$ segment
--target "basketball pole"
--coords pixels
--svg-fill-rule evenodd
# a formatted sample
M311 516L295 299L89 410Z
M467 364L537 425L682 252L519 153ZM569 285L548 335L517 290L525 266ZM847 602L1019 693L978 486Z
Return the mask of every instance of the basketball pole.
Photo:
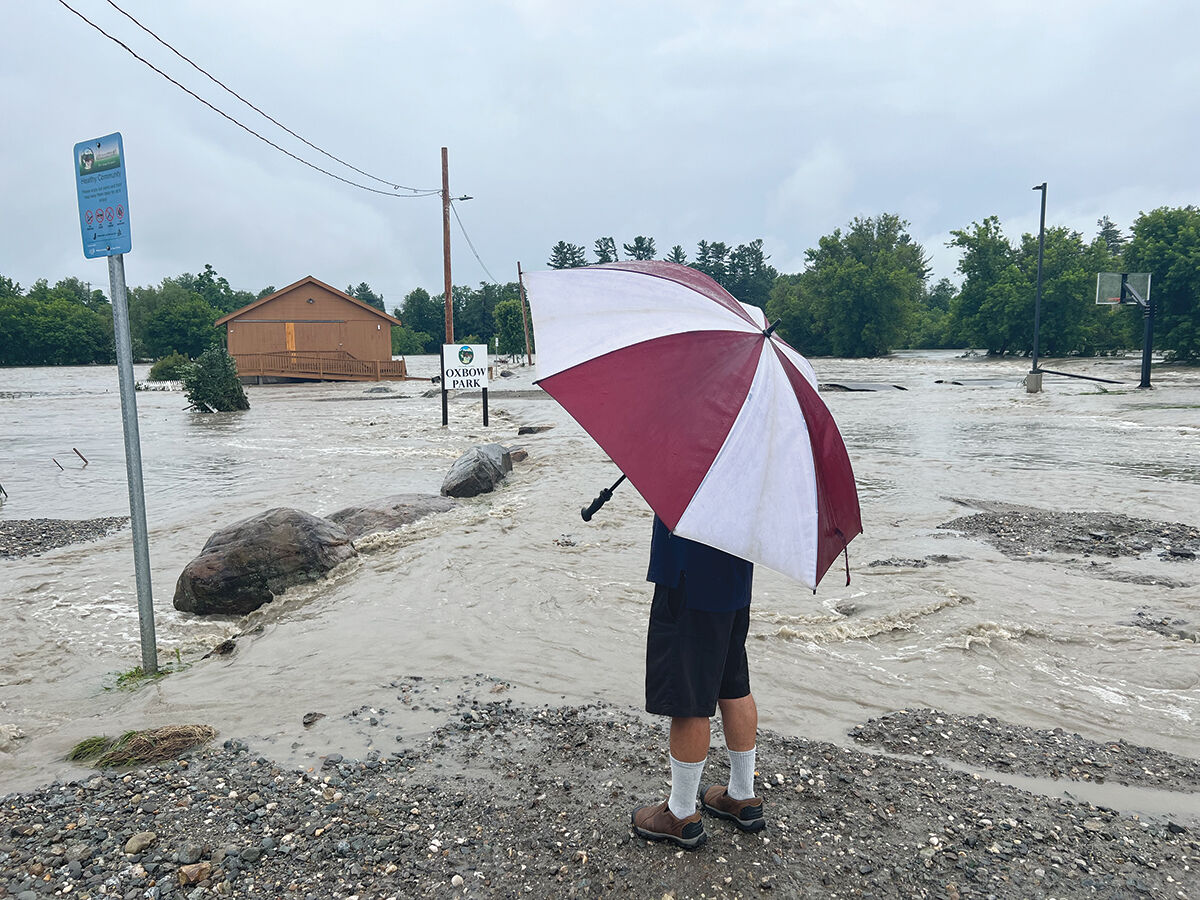
M1047 183L1043 182L1031 189L1041 192L1041 204L1036 291L1031 375L1039 372L1038 362L1039 358L1040 318L1042 300L1042 290L1046 203ZM1040 389L1040 379L1037 387Z

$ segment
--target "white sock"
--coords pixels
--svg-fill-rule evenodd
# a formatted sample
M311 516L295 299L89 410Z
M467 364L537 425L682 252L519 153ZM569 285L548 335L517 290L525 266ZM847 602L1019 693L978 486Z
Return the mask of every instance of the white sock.
M689 817L695 813L697 796L705 760L693 763L679 761L671 756L672 789L668 804L671 813L680 819Z
M755 797L753 783L754 779L756 747L746 751L736 751L728 750L731 773L727 792L730 797L736 800L746 800Z

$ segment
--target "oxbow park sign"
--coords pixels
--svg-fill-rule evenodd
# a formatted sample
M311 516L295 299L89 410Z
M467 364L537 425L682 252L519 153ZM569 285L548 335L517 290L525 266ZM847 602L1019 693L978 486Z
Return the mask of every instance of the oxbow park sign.
M486 345L444 345L444 367L443 376L447 390L487 389L488 385L488 349Z
M486 345L468 344L443 344L442 349L442 377L443 425L447 425L447 390L482 390L483 424L488 426L488 349Z

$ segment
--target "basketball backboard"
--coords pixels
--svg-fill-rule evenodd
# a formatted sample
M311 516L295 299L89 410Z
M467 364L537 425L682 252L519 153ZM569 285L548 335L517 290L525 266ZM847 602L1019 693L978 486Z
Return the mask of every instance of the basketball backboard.
M1097 281L1096 303L1100 305L1116 305L1122 303L1144 303L1149 301L1151 277L1150 273L1098 273Z

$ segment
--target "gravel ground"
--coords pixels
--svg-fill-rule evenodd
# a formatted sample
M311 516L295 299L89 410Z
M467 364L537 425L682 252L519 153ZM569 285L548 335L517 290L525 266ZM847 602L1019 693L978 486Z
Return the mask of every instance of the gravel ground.
M969 898L1200 898L1198 822L1152 819L1027 792L925 760L903 759L763 732L759 741L759 779L770 825L759 835L743 835L722 822L707 820L708 844L692 854L632 837L628 822L631 808L666 796L668 775L662 723L634 711L602 705L554 708L517 704L504 683L480 676L447 691L415 677L396 680L397 711L355 709L345 713L388 745L357 761L330 754L303 771L282 769L235 739L137 772L81 772L79 781L0 799L0 895L32 900L46 896L202 899L216 895L251 898L562 897L605 895L642 898L781 897ZM953 724L1026 771L1079 767L1102 747L1072 735L1033 732L983 718L955 718ZM928 713L903 713L863 726L877 734L929 740ZM445 716L433 732L405 732L410 710L424 707ZM1154 751L1119 744L1124 759L1166 765ZM724 780L723 752L713 751L705 780ZM1176 773L1195 772L1196 762L1173 759Z
M117 517L105 517L83 520L40 519L0 520L0 558L34 555L53 549L75 543L92 541L125 527L129 522L129 516Z
M938 527L982 537L1007 555L1021 558L1043 553L1111 557L1135 557L1154 552L1163 560L1194 560L1200 552L1200 528L1180 523L1167 523L1102 512L1061 512L1000 502L956 498L955 502L985 511L946 522Z
M1159 787L1192 792L1200 791L1200 761L1120 741L1096 742L1057 728L1045 731L1006 723L992 717L956 715L929 709L895 711L856 727L849 734L859 743L880 747L892 753L935 756L1007 772L1101 783L1107 781L1134 786Z

